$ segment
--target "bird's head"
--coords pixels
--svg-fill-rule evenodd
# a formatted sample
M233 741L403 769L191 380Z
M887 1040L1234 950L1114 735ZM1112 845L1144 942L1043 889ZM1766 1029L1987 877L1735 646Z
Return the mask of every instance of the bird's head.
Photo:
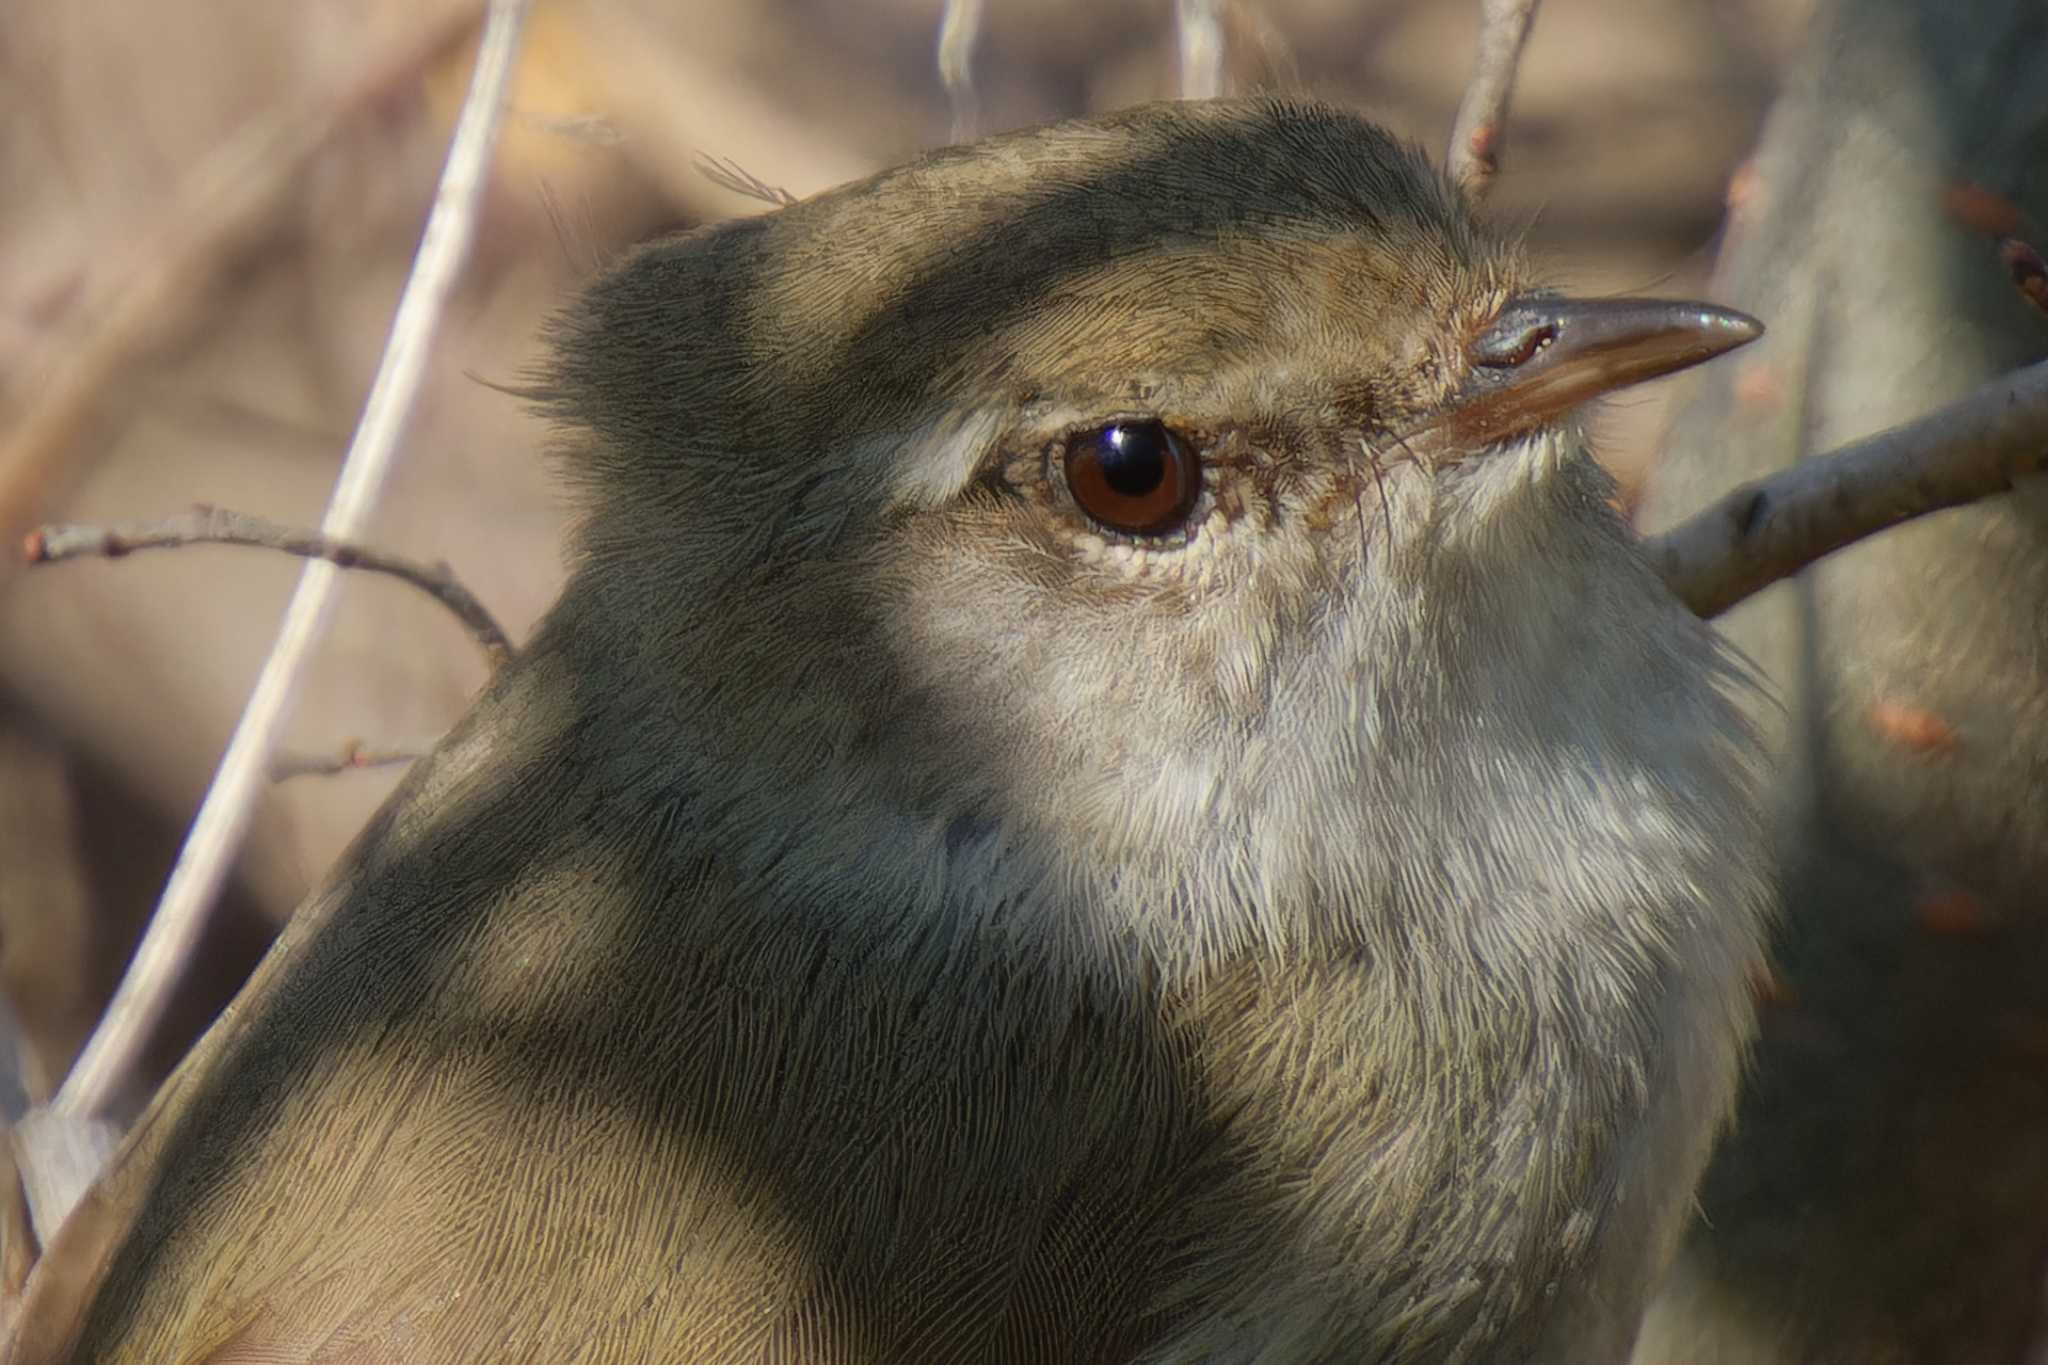
M564 319L548 404L576 433L574 466L592 498L577 593L598 604L641 709L675 717L701 762L738 783L750 770L772 791L876 789L906 825L963 846L1044 831L1131 885L1162 859L1211 848L1214 878L1278 876L1245 852L1275 820L1344 831L1374 802L1405 800L1427 821L1430 784L1485 756L1459 747L1473 726L1532 736L1598 696L1550 696L1603 635L1671 616L1632 553L1570 416L1585 399L1707 358L1756 334L1748 318L1696 303L1567 300L1536 288L1518 251L1475 221L1455 188L1416 151L1354 115L1306 102L1259 100L1156 105L953 148L801 203L642 249Z

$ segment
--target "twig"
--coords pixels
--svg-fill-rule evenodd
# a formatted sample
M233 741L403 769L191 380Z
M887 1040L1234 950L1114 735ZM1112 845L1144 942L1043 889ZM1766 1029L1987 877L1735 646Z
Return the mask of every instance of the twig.
M1222 93L1224 57L1223 0L1179 0L1176 9L1181 95L1184 99L1214 98Z
M509 660L515 652L508 636L488 610L455 576L446 563L427 564L370 547L207 504L197 504L187 512L147 521L107 525L53 524L35 529L24 540L24 556L30 564L52 563L86 556L117 557L139 550L206 544L229 544L271 549L300 557L321 559L343 568L390 575L425 592L455 615L484 651L494 670Z
M161 214L153 214L145 253L125 269L81 271L90 293L77 308L87 332L47 363L31 367L7 395L15 417L0 444L0 531L15 532L37 519L46 486L58 470L78 478L80 445L109 394L124 391L120 377L157 346L190 324L218 280L267 228L314 156L365 110L372 109L473 29L481 0L456 0L435 10L431 21L365 66L342 87L322 93L303 106L253 121L205 159Z
M1499 151L1519 63L1538 0L1481 0L1481 24L1474 75L1465 90L1452 132L1446 163L1453 177L1475 201L1486 194L1499 168Z
M345 740L337 753L329 754L278 753L269 766L269 778L276 783L302 776L328 776L345 772L411 763L421 756L425 749L403 749L381 750L367 747L358 739Z
M946 0L937 43L937 66L952 112L951 141L957 143L970 140L977 135L979 119L978 103L972 77L972 59L980 28L982 0Z
M1822 456L1800 461L1762 480L1740 486L1705 510L1647 543L1652 561L1674 592L1701 617L1715 617L1768 585L1865 536L1930 512L1969 503L2012 489L2019 480L2048 471L2048 361L2014 372L1921 419L1869 437Z
M340 569L317 558L305 568L275 644L169 880L162 902L113 1000L55 1100L55 1109L76 1121L110 1112L181 975L252 813L268 757L289 709L298 677L332 605ZM360 423L321 529L331 539L351 541L362 533L423 377L431 337L471 242L527 0L491 0L477 59L431 213Z

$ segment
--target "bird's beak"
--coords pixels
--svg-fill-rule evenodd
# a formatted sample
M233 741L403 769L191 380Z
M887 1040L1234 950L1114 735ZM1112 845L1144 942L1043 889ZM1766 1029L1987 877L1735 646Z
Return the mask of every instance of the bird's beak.
M1758 338L1763 325L1745 314L1699 302L1650 299L1578 300L1528 295L1510 302L1500 315L1468 344L1469 376L1462 391L1446 406L1439 425L1468 449L1545 426L1587 399L1695 365Z

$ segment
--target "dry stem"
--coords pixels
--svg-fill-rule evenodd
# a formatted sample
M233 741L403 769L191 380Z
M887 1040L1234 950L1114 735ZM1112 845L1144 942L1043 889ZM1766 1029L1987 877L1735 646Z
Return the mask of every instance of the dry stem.
M515 651L502 627L445 563L427 564L356 543L207 504L197 504L187 512L152 520L102 526L90 524L51 524L32 531L24 542L24 557L33 565L89 556L116 557L138 550L205 544L229 544L271 549L301 557L321 559L345 569L357 569L392 576L427 593L456 616L480 646L494 669L508 661Z
M1652 561L1676 594L1702 617L1715 617L1753 594L1837 549L1908 519L2009 491L2022 479L2048 470L2048 361L2014 372L1927 416L1823 455L1798 462L1765 479L1740 486L1684 523L1647 542Z
M110 1111L134 1073L142 1044L152 1035L173 985L179 980L247 824L300 674L332 605L340 570L324 559L307 564L278 638L170 878L163 900L104 1018L56 1097L54 1108L74 1122ZM397 309L388 343L321 532L343 542L361 536L423 377L433 334L473 234L527 0L492 0L474 71L413 270Z
M423 755L425 748L385 749L371 748L355 738L344 741L337 752L328 754L280 753L273 758L269 768L270 780L280 783L301 776L328 776L353 771L411 763Z
M1483 198L1499 168L1499 151L1519 63L1538 0L1481 0L1481 25L1475 69L1459 107L1447 156L1448 169L1473 200Z

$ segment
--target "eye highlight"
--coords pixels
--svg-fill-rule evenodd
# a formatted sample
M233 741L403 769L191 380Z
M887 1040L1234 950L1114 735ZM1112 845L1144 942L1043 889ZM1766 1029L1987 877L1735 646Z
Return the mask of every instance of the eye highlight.
M1193 510L1201 489L1201 465L1189 442L1155 418L1120 420L1075 433L1066 443L1064 470L1069 490L1083 513L1106 528L1127 535L1155 535L1179 528Z

